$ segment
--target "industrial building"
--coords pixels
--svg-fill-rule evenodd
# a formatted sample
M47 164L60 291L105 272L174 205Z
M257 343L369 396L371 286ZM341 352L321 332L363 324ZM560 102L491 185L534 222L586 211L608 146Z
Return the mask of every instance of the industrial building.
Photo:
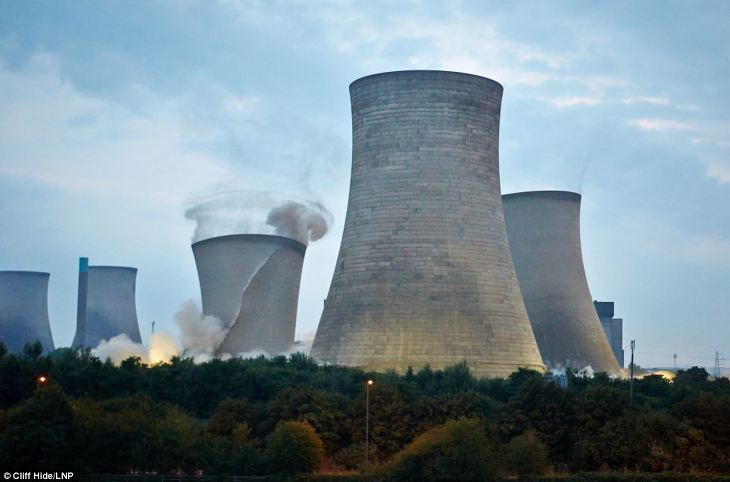
M586 277L582 256L580 236L580 211L581 195L573 192L557 191L534 191L503 195L504 214L513 259L525 304L543 360L550 367L568 367L579 369L591 366L593 370L619 375L620 370L594 308Z
M55 349L50 326L48 312L48 286L50 274L43 272L21 271L0 271L0 340L10 353L21 353L25 344L40 341L46 353Z
M500 191L498 148L502 86L493 80L469 74L439 71L403 71L378 74L358 79L350 85L353 129L353 150L350 192L343 236L335 270L311 352L318 361L382 371L416 369L429 365L437 370L465 360L476 376L506 376L521 367L543 370L543 364L527 316L516 277L505 230Z
M136 268L111 266L89 266L87 258L80 258L79 267L78 299L77 310L77 327L71 348L87 347L94 348L103 340L107 340L120 334L126 334L133 342L141 343L141 339L136 312Z
M610 302L594 301L594 305L604 332L620 367L624 367L623 331L623 319L619 318L614 318L614 302Z
M242 234L216 237L203 240L192 245L200 283L203 313L217 317L229 330L218 350L219 354L227 353L233 355L255 351L277 354L290 350L294 344L296 316L301 276L306 246L292 239L275 235Z

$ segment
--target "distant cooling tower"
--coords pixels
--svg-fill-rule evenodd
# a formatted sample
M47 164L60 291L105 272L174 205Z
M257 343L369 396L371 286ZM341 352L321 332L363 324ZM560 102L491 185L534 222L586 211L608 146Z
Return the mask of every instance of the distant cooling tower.
M88 266L88 258L80 258L79 271L79 283L77 313L77 329L71 348L86 347L94 348L103 340L107 340L120 334L126 334L133 342L141 343L135 301L137 268L127 267L103 266Z
M192 245L200 282L203 313L219 318L229 330L217 353L235 354L254 351L264 351L270 354L277 354L290 350L294 343L295 325L301 275L306 247L303 243L287 238L271 235L246 234L216 237L200 241Z
M503 195L505 220L514 262L527 310L544 362L549 366L581 369L589 365L596 371L620 374L620 370L598 318L588 286L582 258L580 235L580 207L581 197L578 193L558 191L537 191Z
M428 365L437 370L465 360L477 376L506 376L521 366L541 370L543 366L521 296L508 245L501 202L498 157L498 139L502 86L491 79L466 74L438 71L405 71L372 75L353 82L350 87L353 122L353 159L348 209L338 260L311 354L320 361L375 370L418 368Z
M40 341L46 353L55 349L50 328L47 302L49 273L25 271L0 271L0 340L11 353L20 353L26 343Z

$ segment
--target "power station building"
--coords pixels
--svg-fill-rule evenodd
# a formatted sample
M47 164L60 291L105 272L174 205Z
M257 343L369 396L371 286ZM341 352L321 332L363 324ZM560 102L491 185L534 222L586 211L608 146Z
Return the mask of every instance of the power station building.
M377 370L419 368L429 365L437 370L465 360L476 376L506 376L521 367L543 370L543 364L529 322L516 277L505 230L500 191L498 144L502 86L493 80L469 74L439 71L403 71L378 74L358 79L350 85L353 129L353 151L350 191L343 236L334 275L311 352L318 361Z
M26 343L40 341L45 353L55 349L50 327L47 302L48 294L49 273L26 271L0 271L0 340L10 353L20 353Z
M619 318L614 318L614 302L610 302L594 301L594 305L596 309L600 322L619 365L622 369L624 366L623 329L623 319Z
M568 367L580 369L590 365L594 370L619 375L620 370L594 308L583 264L580 237L580 194L561 191L535 191L510 194L503 196L504 213L512 256L527 310L543 360L550 367Z
M136 268L111 266L89 266L87 258L80 258L77 313L77 327L71 348L87 347L94 348L103 340L107 340L120 334L126 334L132 342L141 343L141 339L136 310Z
M292 239L275 235L241 234L223 236L202 240L192 245L200 283L203 313L217 317L228 327L228 332L218 350L219 354L227 353L233 355L255 351L277 354L290 350L294 344L296 316L301 276L306 246Z

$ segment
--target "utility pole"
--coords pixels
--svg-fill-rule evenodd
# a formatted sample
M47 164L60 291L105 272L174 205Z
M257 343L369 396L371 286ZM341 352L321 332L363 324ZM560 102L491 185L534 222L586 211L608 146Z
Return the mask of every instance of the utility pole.
M632 406L633 402L633 391L634 369L634 356L635 344L635 340L631 340L631 350L630 373L630 403Z
M155 323L154 319L151 323L151 333L154 334L155 327Z
M676 352L673 356L674 362L674 369L676 373L677 365L677 356Z

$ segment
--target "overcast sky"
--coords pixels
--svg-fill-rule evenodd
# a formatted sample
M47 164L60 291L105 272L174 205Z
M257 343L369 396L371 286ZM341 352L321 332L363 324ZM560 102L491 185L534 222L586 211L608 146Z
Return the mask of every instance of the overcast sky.
M500 154L503 193L543 188L582 192L582 234L584 258L593 298L616 301L616 315L624 318L624 340L636 339L638 364L671 366L674 352L680 365L701 364L711 367L716 349L730 358L730 31L730 1L559 2L255 1L57 1L7 0L0 5L0 269L50 271L49 309L56 346L69 346L75 330L78 256L89 256L91 264L138 266L137 308L143 338L147 339L151 321L174 332L172 317L182 302L201 297L190 242L195 225L182 214L196 200L223 191L263 190L323 202L335 216L331 232L308 248L302 283L297 332L306 338L315 332L338 252L349 187L351 128L348 83L362 76L389 70L442 68L490 77L504 85Z

